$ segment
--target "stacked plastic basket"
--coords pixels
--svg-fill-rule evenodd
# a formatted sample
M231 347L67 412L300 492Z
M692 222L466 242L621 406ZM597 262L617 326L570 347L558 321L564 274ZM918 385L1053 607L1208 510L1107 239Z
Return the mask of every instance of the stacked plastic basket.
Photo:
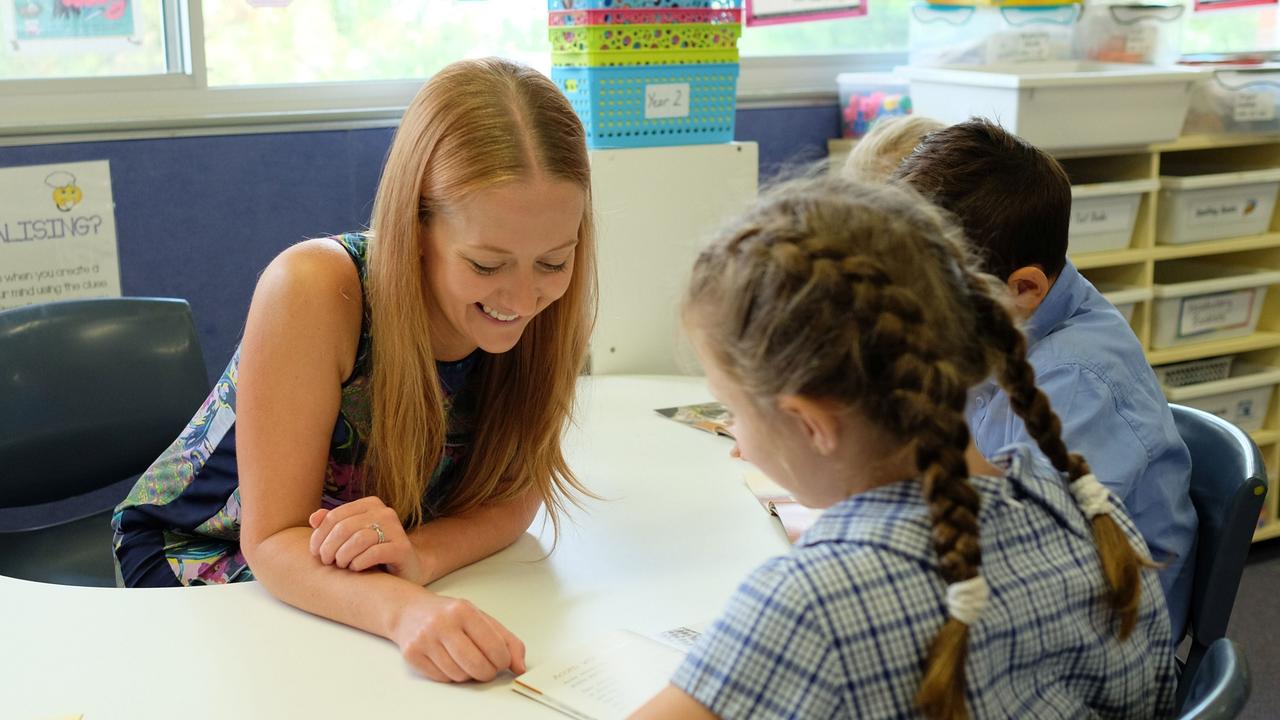
M553 53L552 78L567 96L585 126L589 148L609 148L720 143L733 140L738 67L737 41L741 33L741 0L548 0L549 36Z

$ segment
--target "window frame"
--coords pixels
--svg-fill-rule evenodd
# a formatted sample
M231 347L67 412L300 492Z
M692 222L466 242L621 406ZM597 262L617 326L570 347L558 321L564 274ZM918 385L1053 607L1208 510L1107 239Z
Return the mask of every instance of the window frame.
M267 85L236 87L208 87L205 66L202 0L165 0L165 50L169 68L181 68L162 75L104 78L0 80L0 97L8 110L0 121L0 145L79 139L85 134L132 134L174 130L247 128L278 129L282 126L353 124L394 125L425 79ZM836 97L835 76L838 72L884 70L906 63L906 53L873 52L741 58L738 93L740 108L833 103Z

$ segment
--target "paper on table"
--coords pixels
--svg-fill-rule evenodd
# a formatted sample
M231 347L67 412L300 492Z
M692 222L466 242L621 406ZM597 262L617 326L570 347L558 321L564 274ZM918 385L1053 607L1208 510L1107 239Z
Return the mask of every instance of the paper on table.
M628 631L620 630L609 634L593 648L542 663L515 679L513 690L579 720L607 720L626 717L640 707L663 688L680 663L684 653L667 643Z
M798 502L790 492L773 481L762 472L753 466L748 465L744 475L744 480L749 489L766 510L779 519L790 541L794 543L816 520L821 514L821 510L808 507Z

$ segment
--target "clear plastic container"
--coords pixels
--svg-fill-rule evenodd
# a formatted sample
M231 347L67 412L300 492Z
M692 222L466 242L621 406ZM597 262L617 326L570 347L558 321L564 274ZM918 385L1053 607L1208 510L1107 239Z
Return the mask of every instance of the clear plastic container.
M1148 3L1119 3L1107 5L1090 4L1085 6L1076 33L1076 47L1081 58L1106 62L1157 64L1175 64L1179 57L1182 26L1185 6Z
M1213 73L1193 86L1188 110L1183 130L1184 134L1240 133L1269 133L1280 132L1280 64L1271 63L1263 65L1219 67Z
M861 138L871 127L874 122L882 118L909 115L913 111L909 91L909 83L905 78L887 73L843 73L836 76L840 100L842 137Z
M909 20L909 61L911 65L996 64L1066 60L1073 57L1073 37L1080 10L1079 4L1046 5L1023 7L977 7L914 3Z

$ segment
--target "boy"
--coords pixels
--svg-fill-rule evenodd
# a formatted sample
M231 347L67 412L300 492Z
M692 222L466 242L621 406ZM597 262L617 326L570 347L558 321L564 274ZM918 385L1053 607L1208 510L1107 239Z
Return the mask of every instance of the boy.
M1085 457L1100 480L1123 501L1158 563L1176 640L1182 637L1190 602L1197 520L1189 495L1190 456L1176 430L1167 403L1137 339L1123 317L1066 258L1071 206L1070 182L1063 168L1050 156L988 120L976 118L929 134L898 168L892 179L906 183L955 216L988 272L1006 281L1018 313L1025 319L1029 358L1039 384L1062 421L1065 444ZM986 458L1003 445L1028 441L1027 430L1010 407L1008 396L990 381L973 390L965 413L978 449Z

